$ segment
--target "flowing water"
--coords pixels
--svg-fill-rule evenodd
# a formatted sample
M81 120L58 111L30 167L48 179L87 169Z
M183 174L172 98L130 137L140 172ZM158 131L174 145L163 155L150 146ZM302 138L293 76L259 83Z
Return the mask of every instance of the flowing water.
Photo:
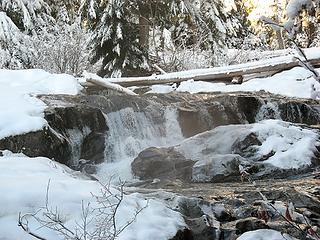
M262 102L262 104L255 118L255 122L258 122L267 119L281 119L279 108L277 102L274 102L270 100L261 100Z
M142 112L134 111L133 108L126 108L119 111L110 113L105 116L107 124L110 130L106 137L105 162L99 166L98 178L104 182L109 180L111 177L116 182L119 178L122 180L133 180L133 177L131 173L131 163L138 154L143 150L149 147L164 147L179 144L184 138L181 131L180 126L177 120L177 115L176 110L168 107L163 109L156 107L153 109L147 109Z

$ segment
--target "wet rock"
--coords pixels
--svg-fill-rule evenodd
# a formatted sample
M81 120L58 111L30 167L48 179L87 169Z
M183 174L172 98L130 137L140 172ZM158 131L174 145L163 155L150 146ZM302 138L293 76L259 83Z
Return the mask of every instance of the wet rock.
M251 231L259 229L265 229L269 228L265 223L263 220L252 217L251 218L247 218L243 219L237 221L235 225L237 230L237 233L238 235L248 231Z
M9 150L16 153L23 153L31 157L36 157L41 156L50 158L64 164L68 164L70 160L71 156L71 147L67 139L63 136L57 134L49 128L45 128L39 131L32 132L17 136L8 137L0 140L0 148Z
M106 137L104 132L93 132L88 135L88 136L84 138L81 149L81 158L90 160L95 163L100 163L104 161L105 141Z
M319 106L310 104L310 105L304 102L301 102L297 100L291 100L293 101L281 103L279 106L279 110L281 118L286 120L287 121L295 123L302 123L310 125L315 125L319 124Z
M243 157L252 157L256 154L257 150L257 146L261 146L262 144L258 137L256 133L249 133L245 138L234 143L234 144L232 147L233 150L232 151L233 153L238 154Z
M233 180L234 181L240 179L239 165L246 162L244 158L239 155L235 154L226 154L224 155L214 155L207 159L196 162L192 168L192 180L196 182L218 182L229 181Z
M9 150L13 152L21 152L31 157L36 157L41 156L50 158L67 165L76 170L79 158L90 158L94 161L100 162L103 158L104 146L104 138L100 137L105 135L107 128L103 114L99 109L86 106L80 104L76 105L62 101L57 103L56 101L51 102L47 101L48 107L45 111L45 118L48 122L48 126L39 131L26 133L21 135L8 137L0 140L0 148ZM99 140L96 136L100 136Z
M131 165L133 173L141 179L152 179L156 178L163 179L176 179L174 178L190 181L191 177L191 167L194 163L193 161L185 159L185 157L176 151L172 148L164 149L166 148L156 148L152 147L145 150L140 153L137 158L135 158Z
M195 240L191 231L189 230L191 229L185 229L183 230L179 230L176 235L172 238L169 240Z

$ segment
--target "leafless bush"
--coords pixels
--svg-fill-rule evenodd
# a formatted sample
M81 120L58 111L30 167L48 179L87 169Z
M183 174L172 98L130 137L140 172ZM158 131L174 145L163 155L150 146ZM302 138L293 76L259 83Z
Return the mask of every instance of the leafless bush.
M89 55L87 47L87 35L84 31L77 23L66 27L57 27L59 28L56 34L48 33L44 30L39 34L35 37L34 42L35 56L34 63L35 67L47 70L47 71L57 73L66 73L74 75L79 75L85 70L89 68Z
M101 191L100 195L93 195L95 201L94 203L95 207L92 207L90 203L86 203L82 202L81 217L81 222L76 222L76 227L70 227L66 225L65 216L61 215L57 207L53 208L49 206L49 194L50 180L47 186L46 201L45 207L40 208L35 213L27 214L19 214L18 224L24 232L40 240L46 240L46 238L37 234L35 230L30 229L29 221L35 221L39 226L39 228L44 228L49 229L55 232L66 240L114 240L128 227L135 221L139 213L140 213L148 206L146 205L137 208L131 219L121 226L117 226L116 221L116 216L119 211L119 208L124 198L124 182L120 183L117 189L111 187L110 182L105 185L101 184Z
M209 68L209 67L225 65L227 61L226 55L224 50L220 47L214 48L214 51L204 49L203 46L207 39L205 35L201 35L196 37L197 41L191 45L186 38L181 37L178 39L171 39L171 36L161 36L160 39L164 39L166 40L161 40L165 42L159 45L160 40L158 39L153 39L150 44L152 45L150 50L151 54L151 61L167 72L171 72L203 68ZM165 34L169 35L168 30L165 30L168 32Z

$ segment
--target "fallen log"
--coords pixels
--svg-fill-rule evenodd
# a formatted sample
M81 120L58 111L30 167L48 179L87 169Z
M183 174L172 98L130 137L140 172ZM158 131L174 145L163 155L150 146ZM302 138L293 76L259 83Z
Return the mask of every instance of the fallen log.
M242 76L244 80L252 77L246 77L249 76L260 76L266 77L282 71L291 69L300 65L299 61L295 59L293 55L289 55L265 60L230 66L213 68L192 70L173 73L169 73L160 75L145 77L110 78L108 79L110 82L118 84L124 87L137 86L148 86L158 84L167 84L180 83L184 81L190 80L201 81L210 81L231 82L233 78ZM318 58L314 58L309 61L313 66L318 67L320 66L320 57Z
M99 80L95 79L87 79L86 81L95 85L97 85L104 88L121 93L123 93L129 95L139 95L130 90L117 84L106 81Z
M123 87L118 84L110 82L108 79L102 78L94 74L86 72L83 73L83 74L86 81L81 85L86 86L90 86L94 85L102 87L106 89L129 95L139 95L135 93L127 88Z

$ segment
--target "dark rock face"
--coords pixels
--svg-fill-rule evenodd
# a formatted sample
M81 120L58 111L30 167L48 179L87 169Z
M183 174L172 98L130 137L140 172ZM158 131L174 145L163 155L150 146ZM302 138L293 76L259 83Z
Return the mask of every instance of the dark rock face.
M68 141L64 136L58 135L48 128L35 132L32 132L22 135L5 138L0 140L0 148L9 150L13 152L21 152L31 157L44 156L66 164L70 159L71 153L71 149L70 145Z
M301 102L294 100L291 101L293 102L282 103L279 105L280 115L282 119L284 119L289 122L298 123L302 123L310 125L315 125L319 124L319 106L315 106L307 104L308 103Z
M279 117L286 121L301 123L314 124L319 124L319 107L317 102L309 100L294 100L262 92L258 95L250 93L222 93L200 94L195 95L182 93L163 94L150 94L139 96L110 95L108 91L98 88L96 89L87 89L83 95L73 96L67 96L59 95L38 97L48 105L45 115L50 127L34 133L29 133L0 140L0 149L7 149L17 152L23 152L30 156L45 156L56 159L58 161L72 166L77 158L83 158L99 164L104 158L105 136L108 131L103 114L113 113L126 108L132 109L133 113L144 113L152 124L165 125L164 108L169 107L177 110L179 124L184 137L190 137L221 125L250 123L263 119ZM242 153L249 154L253 150L248 146L238 146L238 148L247 148ZM272 106L277 106L274 110ZM250 139L251 145L253 139Z
M137 158L133 161L131 165L133 173L138 176L142 179L152 179L156 178L163 179L173 179L175 178L187 181L191 181L191 168L194 163L193 161L185 159L184 156L177 152L172 148L167 149L163 148L157 148L153 147L147 149L139 154Z
M178 116L182 132L185 137L190 137L202 132L213 129L215 127L223 125L236 124L253 123L265 119L273 119L278 118L288 122L308 124L309 125L316 125L320 123L320 116L318 103L311 100L297 100L275 95L271 95L264 92L259 92L259 95L250 93L236 93L228 94L222 93L210 94L197 94L197 97L187 95L184 99L185 102L181 102L178 106Z
M107 128L103 114L99 109L78 105L71 105L70 105L58 107L59 106L50 106L45 111L45 118L48 122L48 126L41 130L34 132L27 133L22 135L9 137L0 140L0 149L6 149L15 152L21 152L31 157L43 156L50 158L76 169L77 162L74 162L82 158L90 159L93 162L97 162L103 160L104 144L104 136L107 130Z
M185 229L183 230L179 230L176 235L172 238L169 240L194 240L194 238L192 233L189 229Z

